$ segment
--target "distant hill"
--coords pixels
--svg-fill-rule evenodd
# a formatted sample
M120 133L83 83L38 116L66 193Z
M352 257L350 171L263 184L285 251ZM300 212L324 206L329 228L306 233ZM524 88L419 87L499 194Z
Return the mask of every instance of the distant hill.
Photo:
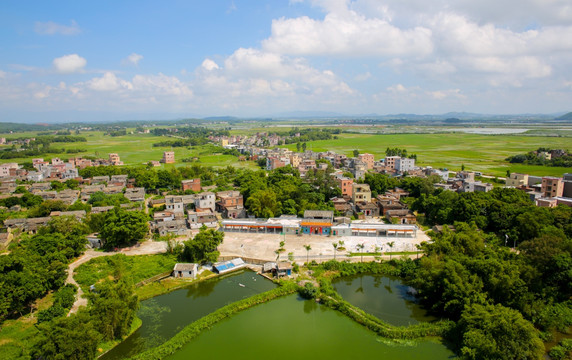
M570 112L568 113L563 115L559 117L555 118L555 120L572 120L572 112Z
M234 121L239 119L239 118L231 116L214 116L212 117L207 117L203 118L203 120L212 121Z

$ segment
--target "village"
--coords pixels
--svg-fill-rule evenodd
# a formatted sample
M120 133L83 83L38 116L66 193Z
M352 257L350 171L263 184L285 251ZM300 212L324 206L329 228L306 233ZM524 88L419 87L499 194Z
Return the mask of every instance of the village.
M311 172L327 170L339 190L339 196L328 199L333 210L306 210L302 217L290 215L262 219L254 217L245 206L245 200L239 189L216 191L216 185L202 186L200 178L181 180L178 195L150 192L127 175L97 176L86 178L79 176L78 170L96 166L123 166L118 153L110 153L107 159L92 160L75 157L66 161L56 158L46 161L41 158L32 159L34 170L26 170L16 163L0 164L0 199L21 198L23 190L39 197L45 201L58 201L70 207L77 202L86 204L94 194L123 195L128 201L119 205L127 211L142 211L149 215L150 236L171 237L181 240L190 238L202 227L217 229L226 233L225 241L220 247L221 254L262 260L277 259L301 261L310 255L313 260L328 260L338 255L331 243L341 242L348 253L357 251L374 254L388 252L416 253L418 245L430 239L417 223L417 216L403 200L409 196L408 192L399 188L389 189L383 193L373 195L369 185L362 180L367 173L384 174L394 178L409 177L428 177L439 178L433 185L436 189L458 192L489 192L495 185L483 181L482 173L469 171L451 172L447 170L416 166L416 155L407 155L406 150L393 149L393 153L400 153L405 156L392 155L376 160L372 154L354 152L354 158L332 152L294 151L277 147L266 148L255 146L266 133L249 137L219 137L211 139L223 148L236 150L250 158L265 159L265 170L270 172L280 168L290 167L297 170L302 180ZM526 174L512 173L505 180L505 186L522 190L540 207L554 207L561 204L572 206L572 174L564 174L563 178L530 176ZM87 210L54 211L43 217L8 217L4 222L5 232L0 233L0 246L6 248L17 233L35 233L53 218L60 216L73 216L80 220L91 214L110 212L115 206L94 206ZM174 151L165 151L161 159L148 161L153 166L175 163ZM54 190L54 183L63 183L69 180L77 181L77 189ZM92 248L102 248L102 241L95 232L87 238ZM26 210L17 204L3 210L18 213ZM281 240L287 245L280 254L276 254ZM277 137L269 137L272 145L281 140ZM311 243L312 254L303 247ZM432 230L440 231L438 226Z

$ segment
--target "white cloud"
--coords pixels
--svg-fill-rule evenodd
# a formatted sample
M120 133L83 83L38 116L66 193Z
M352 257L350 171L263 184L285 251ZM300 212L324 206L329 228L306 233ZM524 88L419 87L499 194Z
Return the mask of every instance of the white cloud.
M372 76L373 75L369 72L364 72L366 73L357 74L359 75L354 76L354 80L360 82L365 81L371 78Z
M135 53L132 53L126 58L122 61L122 64L127 65L137 66L140 60L141 61L143 58L143 56L139 54Z
M110 72L106 72L103 76L98 78L94 78L87 82L87 87L93 90L106 92L113 91L120 89L131 89L134 87L128 82L120 79L114 74Z
M83 69L87 63L86 59L76 54L72 54L68 55L65 55L61 57L57 58L53 60L53 64L57 72L65 74L74 73L83 71Z
M157 75L135 75L132 80L133 90L140 92L152 93L156 96L163 95L187 98L192 97L193 93L187 84L184 83L176 77L172 76L167 76L161 73Z
M431 32L428 28L420 26L409 29L401 29L382 19L366 17L353 11L329 12L323 20L315 20L306 16L290 19L281 18L272 22L272 36L261 43L266 51L277 53L296 55L320 55L324 56L337 55L354 57L359 56L393 56L408 55L423 56L432 52L433 46L431 38Z
M82 32L79 26L76 21L72 20L70 25L64 25L53 22L35 22L35 32L42 35L53 35L57 34L64 35L76 35Z
M201 66L208 71L214 70L219 68L218 64L212 60L207 58L202 62Z

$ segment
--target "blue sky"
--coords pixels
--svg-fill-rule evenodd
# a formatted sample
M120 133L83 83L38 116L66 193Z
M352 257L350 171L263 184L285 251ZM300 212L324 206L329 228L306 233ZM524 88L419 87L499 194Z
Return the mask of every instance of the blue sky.
M486 113L552 113L572 110L572 5L569 0L433 0L325 0L109 1L89 2L67 1L7 1L0 2L0 121L62 121L176 118L191 116L267 116L294 111L325 111L345 114L440 113L459 111Z

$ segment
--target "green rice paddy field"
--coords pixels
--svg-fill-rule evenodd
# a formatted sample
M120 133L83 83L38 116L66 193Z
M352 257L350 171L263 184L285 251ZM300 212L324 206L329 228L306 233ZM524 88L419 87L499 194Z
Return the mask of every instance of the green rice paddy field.
M365 134L340 134L337 139L308 142L306 148L316 151L333 151L352 156L354 149L374 154L376 159L383 158L387 147L405 148L411 153L417 154L418 165L459 170L464 163L466 170L480 171L486 174L500 176L505 176L507 170L535 175L561 176L566 172L572 172L570 168L510 164L504 160L509 156L527 152L541 147L560 148L572 150L572 137L553 137L514 135L488 135L457 133L441 133L437 134L395 134L387 135ZM87 150L76 156L92 156L107 157L109 153L118 153L126 165L144 164L152 160L160 160L164 151L172 149L168 147L152 147L153 143L175 139L166 137L160 137L149 134L136 134L117 137L104 136L103 132L87 131L80 134L88 139L88 143L56 143L52 146L73 149L81 148ZM181 162L182 158L199 157L198 165L224 167L230 165L240 167L257 168L253 162L239 162L235 156L217 154L217 148L210 146L199 146L191 149L185 148L173 148L177 162L176 167L191 164ZM0 162L24 162L32 159L18 159L0 160ZM33 133L4 135L10 137L35 136ZM55 156L66 159L77 154L60 154ZM292 150L296 150L296 144L286 146Z
M486 135L455 133L441 133L439 134L409 134L389 135L341 134L338 139L309 142L306 148L315 151L325 151L329 150L353 156L353 150L357 149L362 153L368 152L374 155L376 160L384 157L386 148L406 148L408 152L417 154L417 164L424 166L432 166L436 168L447 168L451 170L460 170L463 163L467 170L481 171L485 174L505 176L507 170L534 175L562 176L564 172L572 172L572 168L537 166L517 164L510 164L504 160L509 156L524 153L541 147L560 148L572 150L572 138L566 137L547 137L512 135ZM291 144L287 148L295 150L297 145Z
M158 161L162 158L163 152L173 150L177 161L176 167L193 164L180 161L184 158L199 157L198 164L205 166L225 167L229 166L254 168L257 166L252 162L239 162L235 156L229 155L215 154L211 146L201 146L190 149L186 147L153 147L154 143L170 140L178 140L174 138L156 136L149 134L137 134L114 137L105 136L103 132L87 131L79 135L87 138L88 142L68 143L55 143L51 146L56 148L75 149L84 149L87 151L75 154L63 154L45 155L44 158L58 157L65 159L77 156L93 156L107 158L109 153L118 153L125 165L134 165L145 164L152 160ZM12 159L0 160L0 162L21 162L31 161L31 158L18 158ZM6 137L14 137L35 136L35 133L16 134L6 135ZM168 164L161 167L171 167L174 165Z

